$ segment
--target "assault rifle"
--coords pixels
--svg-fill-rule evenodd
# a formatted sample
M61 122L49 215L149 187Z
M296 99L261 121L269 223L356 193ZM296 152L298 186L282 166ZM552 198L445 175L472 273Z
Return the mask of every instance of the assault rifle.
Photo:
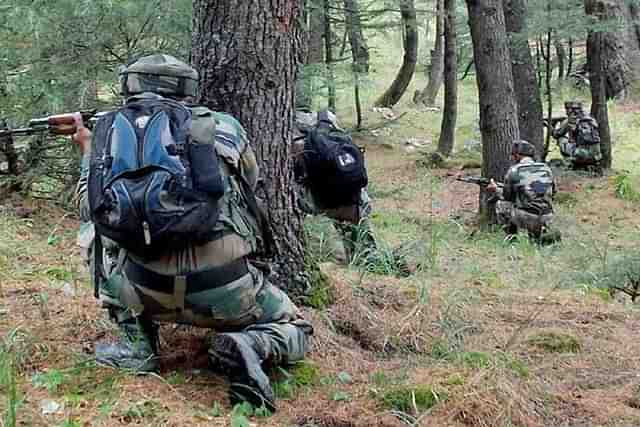
M486 187L490 183L490 179L484 177L478 176L460 176L456 177L457 182L458 181L474 184L478 185L482 187ZM497 187L501 187L504 185L501 183L496 183Z
M557 125L559 123L567 119L567 117L565 116L560 116L556 117L552 117L551 120L551 129L554 129ZM543 126L548 127L548 118L543 118L542 122Z
M27 127L11 129L0 129L0 138L16 136L27 136L42 133L48 133L52 135L73 135L76 131L76 120L79 116L88 128L93 128L96 122L100 116L105 114L105 112L97 112L97 110L90 110L71 113L67 113L40 118L31 119Z

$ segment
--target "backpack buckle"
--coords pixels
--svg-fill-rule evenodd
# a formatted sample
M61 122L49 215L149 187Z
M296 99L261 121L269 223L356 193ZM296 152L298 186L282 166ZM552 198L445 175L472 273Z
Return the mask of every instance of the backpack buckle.
M185 151L185 149L184 144L170 144L165 147L169 155L174 156L180 156L184 155Z

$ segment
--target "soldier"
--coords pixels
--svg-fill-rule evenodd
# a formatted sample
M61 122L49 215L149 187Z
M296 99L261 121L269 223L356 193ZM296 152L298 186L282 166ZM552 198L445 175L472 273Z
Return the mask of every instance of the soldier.
M143 254L123 250L104 236L95 241L95 226L91 223L92 207L89 203L92 191L86 188L89 182L92 133L82 126L73 137L84 153L77 193L82 224L80 240L92 266L105 263L106 277L97 284L100 300L123 333L117 343L96 343L95 356L98 363L138 371L152 371L158 368L158 322L175 322L213 329L216 333L207 338L209 363L230 377L230 397L232 402L247 401L257 407L264 406L275 411L274 392L263 369L263 364L280 365L302 360L308 349L312 328L286 294L268 281L264 273L248 259L256 251L263 236L259 219L249 206L258 178L258 166L244 129L232 116L209 110L205 107L185 104L196 94L197 72L185 63L166 55L151 55L138 60L123 69L120 74L125 106L144 100L171 99L187 106L193 120L187 133L199 144L208 142L214 146L212 155L224 160L211 158L211 162L217 161L225 183L218 219L208 241L187 242L182 249L164 248L156 259L149 260ZM95 249L105 246L105 255ZM192 169L200 159L192 159ZM95 131L99 135L99 123Z
M552 198L556 191L552 171L546 164L534 161L536 148L525 140L513 141L511 152L513 166L509 169L504 179L503 187L499 187L492 179L487 188L488 192L496 193L498 200L496 204L496 211L498 222L504 226L505 232L509 235L515 235L519 229L527 230L530 237L539 241L548 239L551 235L549 231L553 216Z
M584 111L582 103L577 101L565 102L565 107L567 119L552 131L552 136L557 140L562 156L575 168L581 168L591 166L597 166L602 158L597 121Z
M295 121L296 127L293 149L296 175L296 181L299 185L300 205L304 212L311 215L323 214L334 220L334 224L343 237L343 241L347 262L353 261L356 255L364 255L359 261L363 261L370 255L374 255L377 248L375 239L372 231L369 217L372 211L368 194L366 188L362 188L352 204L336 207L326 207L319 198L315 197L306 181L306 176L303 152L305 144L304 134L318 124L318 113L300 107L296 113ZM335 115L327 110L326 115L334 127L340 129Z

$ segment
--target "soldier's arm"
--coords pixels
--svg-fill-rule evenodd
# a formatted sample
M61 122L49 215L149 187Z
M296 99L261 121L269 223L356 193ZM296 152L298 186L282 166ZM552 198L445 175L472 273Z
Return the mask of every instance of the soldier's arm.
M242 153L239 161L240 171L246 181L255 192L259 179L259 169L254 150L253 150L243 129L239 133L239 138L241 138L243 142L244 150Z
M568 132L570 127L569 124L568 120L565 120L558 126L552 130L552 136L557 139L558 138L565 136Z
M88 222L91 220L90 215L90 211L87 188L88 183L90 160L90 151L92 134L87 128L83 127L78 127L78 131L73 135L72 139L74 143L78 144L82 153L80 177L76 187L74 201L80 215L80 219L84 222Z

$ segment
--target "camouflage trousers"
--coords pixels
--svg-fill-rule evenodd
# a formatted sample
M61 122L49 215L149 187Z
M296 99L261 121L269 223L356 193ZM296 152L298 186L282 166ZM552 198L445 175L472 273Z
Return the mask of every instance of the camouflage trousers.
M372 251L376 249L376 242L371 228L370 217L372 210L370 199L366 190L362 189L357 204L335 208L324 208L317 203L309 190L305 187L301 185L300 198L300 205L302 210L309 215L314 215L323 214L332 219L334 223L335 228L341 233L346 256L348 261L353 260L354 256L362 251Z
M562 156L570 161L574 165L578 166L597 165L602 158L600 143L587 146L578 146L565 137L561 137L558 141L559 146Z
M248 273L223 286L189 292L189 287L181 286L175 281L173 288L159 290L128 280L126 269L115 265L116 254L112 252L113 256L105 255L105 260L113 267L109 277L99 286L99 299L118 324L130 324L140 317L152 321L185 324L213 329L217 332L239 332L248 334L259 344L267 362L275 364L284 364L301 360L308 350L313 329L310 323L303 319L298 309L285 293L270 283L261 271L250 264L247 265ZM87 252L91 255L92 247Z
M553 214L536 215L517 208L511 202L500 200L496 202L496 212L498 223L504 226L506 231L510 234L516 234L518 230L526 230L530 236L538 238L546 228L550 227L553 219Z

